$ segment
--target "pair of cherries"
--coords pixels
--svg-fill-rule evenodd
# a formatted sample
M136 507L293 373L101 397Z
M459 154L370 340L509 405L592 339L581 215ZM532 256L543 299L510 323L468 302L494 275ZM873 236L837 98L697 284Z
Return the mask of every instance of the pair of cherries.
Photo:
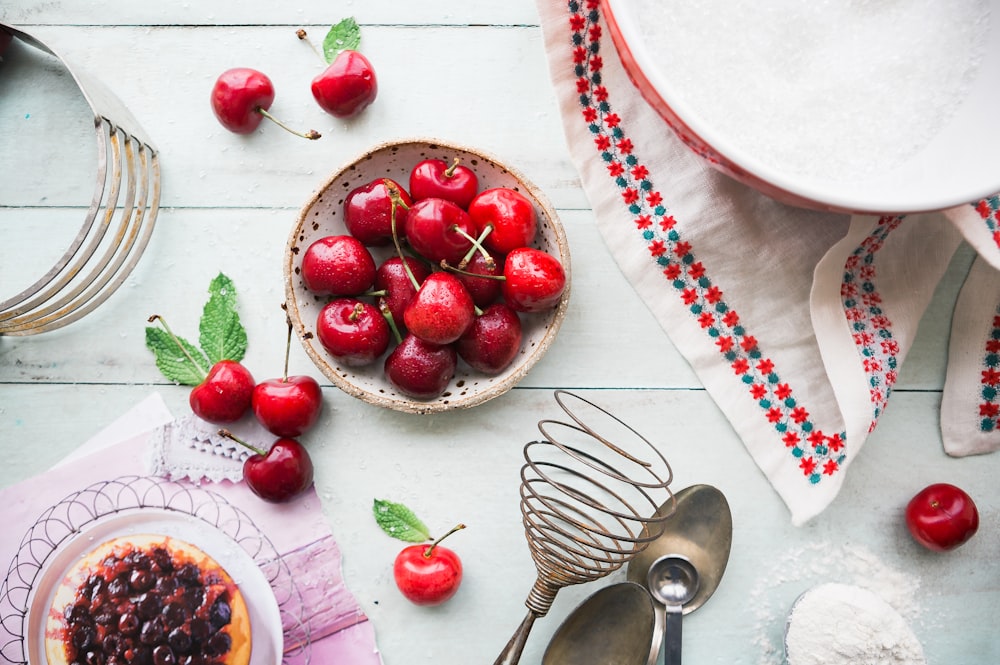
M275 98L275 88L270 78L259 70L243 67L228 69L217 78L211 93L211 106L219 122L228 130L240 134L253 133L265 117L294 134L313 140L322 137L317 131L299 132L272 115L269 110ZM314 99L323 110L338 118L349 118L358 114L375 100L378 90L375 72L369 60L357 50L346 48L338 53L323 71L312 80L311 89ZM304 31L299 31L300 38L305 39Z
M480 191L476 173L456 160L451 165L439 159L424 159L411 170L408 191L391 178L378 178L349 192L343 205L346 234L326 236L312 243L302 256L301 275L306 288L318 295L333 297L319 312L316 335L325 349L340 363L357 367L375 362L389 347L394 335L397 344L384 362L386 379L404 394L417 399L431 399L442 394L456 371L458 359L486 375L496 375L508 368L520 351L522 336L521 314L543 312L557 306L565 288L565 271L557 258L533 246L539 221L533 203L516 190L497 187ZM377 265L370 249L392 245L396 253ZM374 304L361 298L367 295L375 296Z

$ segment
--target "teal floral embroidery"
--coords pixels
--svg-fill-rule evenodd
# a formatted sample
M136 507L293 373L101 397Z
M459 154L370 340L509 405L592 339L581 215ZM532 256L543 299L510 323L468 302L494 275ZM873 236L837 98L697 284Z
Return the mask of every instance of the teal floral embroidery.
M603 60L600 52L602 33L598 0L571 0L568 4L573 67L582 118L593 137L594 146L621 198L621 203L632 217L639 236L645 244L653 261L689 311L693 320L711 340L774 429L808 481L815 484L840 471L846 456L846 433L827 434L815 426L806 407L797 400L789 383L783 380L774 363L762 350L757 340L742 324L739 314L727 303L721 286L713 282L691 244L684 239L680 222L671 215L662 195L652 181L649 170L635 154L635 146L622 127L622 118L613 110L606 87L602 83Z

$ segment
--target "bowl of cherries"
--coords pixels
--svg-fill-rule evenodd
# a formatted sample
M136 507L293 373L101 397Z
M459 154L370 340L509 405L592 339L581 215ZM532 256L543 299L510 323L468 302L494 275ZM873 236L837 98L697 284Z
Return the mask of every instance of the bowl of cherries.
M283 264L288 312L307 354L326 377L345 392L368 403L409 413L432 413L475 406L509 391L543 357L555 338L567 311L570 292L570 253L563 228L544 194L515 169L478 150L431 139L380 143L333 173L303 206L289 236Z

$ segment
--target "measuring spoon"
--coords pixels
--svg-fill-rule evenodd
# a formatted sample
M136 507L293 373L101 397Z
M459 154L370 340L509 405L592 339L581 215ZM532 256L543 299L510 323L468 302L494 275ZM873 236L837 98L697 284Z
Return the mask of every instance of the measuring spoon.
M647 574L647 586L654 599L663 604L665 609L663 625L665 656L665 665L681 665L682 630L682 619L684 606L694 598L699 588L699 573L688 559L681 555L669 554L660 557L651 564Z

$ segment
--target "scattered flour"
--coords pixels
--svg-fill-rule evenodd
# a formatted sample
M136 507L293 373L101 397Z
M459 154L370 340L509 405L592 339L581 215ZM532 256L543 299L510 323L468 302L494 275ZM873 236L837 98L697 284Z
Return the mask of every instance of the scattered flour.
M989 0L770 0L764 3L723 0L637 0L636 13L650 18L641 24L647 48L681 101L724 141L768 166L784 172L848 181L901 164L925 146L949 122L969 92L982 63L990 27Z
M922 665L926 663L921 644L901 615L878 595L864 588L837 583L826 583L815 587L803 594L795 604L790 614L785 644L788 665Z
M920 582L919 577L896 570L869 549L859 545L837 545L822 541L791 549L770 562L750 592L749 605L755 608L753 645L757 651L756 665L785 665L783 635L788 614L796 598L813 587L832 582L851 585L865 589L890 606L904 622L910 625L922 618L922 608L919 601ZM879 661L856 660L857 665L884 664ZM898 665L902 665L907 661L884 661ZM838 661L831 660L828 665L839 665ZM923 663L921 659L912 663Z

